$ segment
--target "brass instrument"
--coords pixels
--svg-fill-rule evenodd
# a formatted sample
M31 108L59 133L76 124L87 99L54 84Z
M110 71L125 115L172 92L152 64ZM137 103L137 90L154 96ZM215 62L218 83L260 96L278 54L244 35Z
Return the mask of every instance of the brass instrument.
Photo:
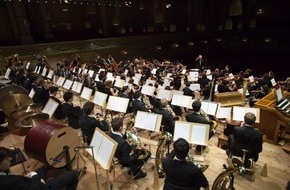
M143 101L145 105L146 110L150 112L150 111L154 109L154 108L150 102L149 98L145 95L143 97Z
M133 149L131 153L132 154L136 153L140 156L137 159L143 160L142 159L147 157L149 153L148 151L142 148L141 147L141 141L139 137L135 128L134 129L135 118L132 116L129 121L127 125L127 127L125 133L126 134L128 143L132 146Z
M169 145L172 141L172 135L168 132L164 131L162 132L162 136L159 140L158 149L157 147L155 162L156 170L158 173L159 178L164 178L165 176L165 172L163 170L162 165L162 161L166 156L166 145Z
M202 165L204 164L199 164L196 162L194 160L193 156L189 153L186 158L186 160L192 163L198 167L202 172L206 171L209 165L208 164Z

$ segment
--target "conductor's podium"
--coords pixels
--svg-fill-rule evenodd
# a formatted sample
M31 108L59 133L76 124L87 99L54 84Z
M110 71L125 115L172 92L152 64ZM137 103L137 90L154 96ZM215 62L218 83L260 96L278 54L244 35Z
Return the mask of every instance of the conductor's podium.
M232 92L218 93L215 94L214 101L220 103L222 107L229 106L242 105L243 100L242 95L242 94L237 91Z
M273 91L261 99L257 101L254 105L254 107L259 108L260 108L260 123L255 123L255 127L257 127L263 134L267 136L267 141L272 143L277 144L278 140L278 136L282 137L284 132L290 129L290 115L288 115L284 113L280 110L276 108L275 109L276 101L276 95L274 91ZM289 98L290 94L289 92L283 91L283 97Z

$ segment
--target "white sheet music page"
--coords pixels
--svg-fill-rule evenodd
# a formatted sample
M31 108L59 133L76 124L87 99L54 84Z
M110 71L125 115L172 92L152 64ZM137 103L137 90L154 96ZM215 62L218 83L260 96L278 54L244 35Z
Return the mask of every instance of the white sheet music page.
M170 101L172 96L171 93L173 93L169 90L161 89L159 89L157 93L157 98L159 99L163 99L163 98L167 100L168 101Z
M138 111L135 119L135 126L136 128L145 129L147 118L148 112Z
M174 94L172 98L171 103L173 105L180 106L181 104L183 95L178 95Z
M43 69L42 76L44 76L45 77L47 72L47 68L45 66Z
M209 134L209 125L206 125L195 123L193 124L192 125L191 136L191 140L188 142L190 143L198 145L202 145L207 146L208 142Z
M236 121L244 121L245 109L246 108L242 107L234 106L233 109L233 117L232 119Z
M11 69L9 68L7 68L4 78L7 79L9 79L9 76L11 72Z
M200 91L200 84L193 83L192 85L191 83L189 88L193 91Z
M103 135L97 127L96 128L94 132L92 140L90 146L94 147L93 148L94 156L96 159L99 151L99 147L100 148L103 137ZM88 149L87 152L92 156L93 156L91 150Z
M107 94L97 91L96 90L93 98L93 102L97 105L102 106L100 107L104 107L106 103L106 101L108 94Z
M115 86L121 88L125 85L126 81L122 79L116 79L114 85Z
M90 101L91 96L92 92L92 89L88 88L89 87L84 87L81 94L81 97L89 101Z
M111 156L111 155L115 153L114 148L115 144L107 138L110 138L105 136L102 139L101 145L98 152L97 158L97 162L106 170L110 169L111 161L112 161Z
M179 138L183 138L189 142L190 142L190 136L191 126L189 122L177 121L175 122L174 135L173 140L175 141Z
M151 70L151 74L155 75L157 70L158 69L154 68Z
M206 114L208 111L209 102L203 101L201 101L201 108Z
M217 114L219 105L218 103L210 102L209 103L207 113L209 115L215 116Z
M68 90L70 90L71 86L72 86L73 82L72 80L67 79L64 84L63 87Z
M146 95L153 96L154 93L156 88L153 86L151 86L143 85L141 91L141 93Z
M77 82L76 92L79 93L81 92L83 85L83 83L79 82Z
M156 82L156 80L147 79L145 83L145 85L153 84L152 85L154 86Z
M156 124L158 119L158 115L157 114L149 113L148 112L147 119L145 129L152 131L155 131L156 129Z
M65 80L65 78L63 77L59 77L57 81L57 85L62 86L64 84Z
M26 67L27 71L29 69L30 63L31 62L27 62Z
M231 117L231 115L232 107L220 107L216 116L217 119L222 119Z
M117 97L113 96L109 96L108 104L107 105L107 109L119 112L126 113L129 102L129 99L127 98Z
M48 101L41 112L49 114L49 117L50 119L53 115L59 104L60 103L58 103L52 99L50 97Z
M31 98L33 98L35 94L35 90L32 88L28 96Z
M192 100L193 100L191 96L183 96L185 95L182 96L181 105L180 106L188 108L189 108L193 107L191 106L192 104Z
M49 70L49 74L48 72L47 78L52 79L52 78L54 74L54 70L50 69L52 70Z

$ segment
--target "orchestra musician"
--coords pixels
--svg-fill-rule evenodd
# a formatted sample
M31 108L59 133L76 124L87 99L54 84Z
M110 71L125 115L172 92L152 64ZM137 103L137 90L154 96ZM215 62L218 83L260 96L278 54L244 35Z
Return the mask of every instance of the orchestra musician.
M127 173L133 174L135 180L146 177L147 176L146 172L142 171L142 167L147 160L151 157L151 153L149 151L147 156L141 159L138 159L139 155L138 151L134 151L127 141L126 142L126 137L124 137L122 133L123 131L123 119L121 118L114 118L111 123L113 131L108 133L109 136L118 143L117 149L115 153L115 157L119 160L120 164L126 167L130 167L130 171Z
M198 56L195 61L195 68L198 68L196 69L202 70L203 69L205 65L204 60L202 56L203 55L198 55Z
M193 190L198 190L202 187L209 190L209 184L206 178L201 170L195 164L191 162L186 160L189 150L189 144L186 140L182 138L178 138L173 145L173 151L169 153L165 159L162 162L163 169L166 174L163 190L173 190L177 189L181 189L185 188L187 189L191 188Z
M97 127L103 131L109 131L109 125L108 123L100 114L94 115L94 108L95 104L91 102L86 102L83 107L82 110L84 114L80 119L80 126L84 140L89 146L90 144L96 127Z
M137 111L146 111L146 107L144 102L141 100L142 96L141 91L140 90L136 91L133 95L132 106L132 110L135 116L137 113Z
M42 167L23 176L10 173L10 166L12 159L13 151L9 149L4 147L0 147L0 179L1 189L10 190L8 189L19 190L27 189L32 190L60 190L64 188L67 190L76 190L78 183L78 172L74 170L72 171L68 171L62 175L51 178L47 178L47 173L48 171L46 167Z
M193 113L190 113L186 115L186 121L189 122L199 123L206 124L212 124L211 129L209 131L209 139L213 136L215 131L214 132L214 127L212 123L210 121L208 117L207 119L207 114L203 113L205 112L201 110L201 102L199 100L195 100L192 104ZM202 148L205 148L202 146L198 145L196 148L196 152L201 152Z
M53 115L54 118L58 120L61 120L65 118L65 115L62 110L62 103L56 96L58 91L58 87L54 86L51 86L49 89L50 94L49 97L50 98L58 103L58 106L55 111Z

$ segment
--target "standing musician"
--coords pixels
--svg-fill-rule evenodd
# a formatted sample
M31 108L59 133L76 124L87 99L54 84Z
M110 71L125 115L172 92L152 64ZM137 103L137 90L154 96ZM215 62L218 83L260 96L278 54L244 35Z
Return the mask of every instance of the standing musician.
M163 190L172 190L186 188L194 190L198 190L202 187L209 190L209 185L206 178L202 172L195 164L191 162L186 160L189 150L189 144L184 138L179 138L174 142L173 147L173 151L167 155L167 157L162 161L163 169L166 174Z
M78 183L78 176L77 171L69 171L60 176L48 179L46 177L47 170L44 166L40 168L34 172L30 172L24 176L17 175L9 173L10 166L12 159L13 151L4 147L0 147L0 179L1 189L5 189L7 190L11 189L16 190L22 190L26 189L33 190L60 190L64 188L67 190L76 190Z
M203 69L205 65L204 64L204 60L202 56L203 55L199 55L196 59L195 62L195 66L197 69L202 70Z
M108 133L109 136L118 143L117 149L115 153L115 157L119 160L120 164L126 167L130 167L131 171L130 169L129 173L133 172L132 173L134 177L134 181L140 178L143 178L147 176L146 172L142 171L141 168L147 160L151 157L151 153L149 152L148 151L148 155L141 159L138 159L139 155L138 151L132 149L132 148L129 144L125 139L122 133L123 127L123 119L121 118L114 118L112 121L112 127L113 131Z

